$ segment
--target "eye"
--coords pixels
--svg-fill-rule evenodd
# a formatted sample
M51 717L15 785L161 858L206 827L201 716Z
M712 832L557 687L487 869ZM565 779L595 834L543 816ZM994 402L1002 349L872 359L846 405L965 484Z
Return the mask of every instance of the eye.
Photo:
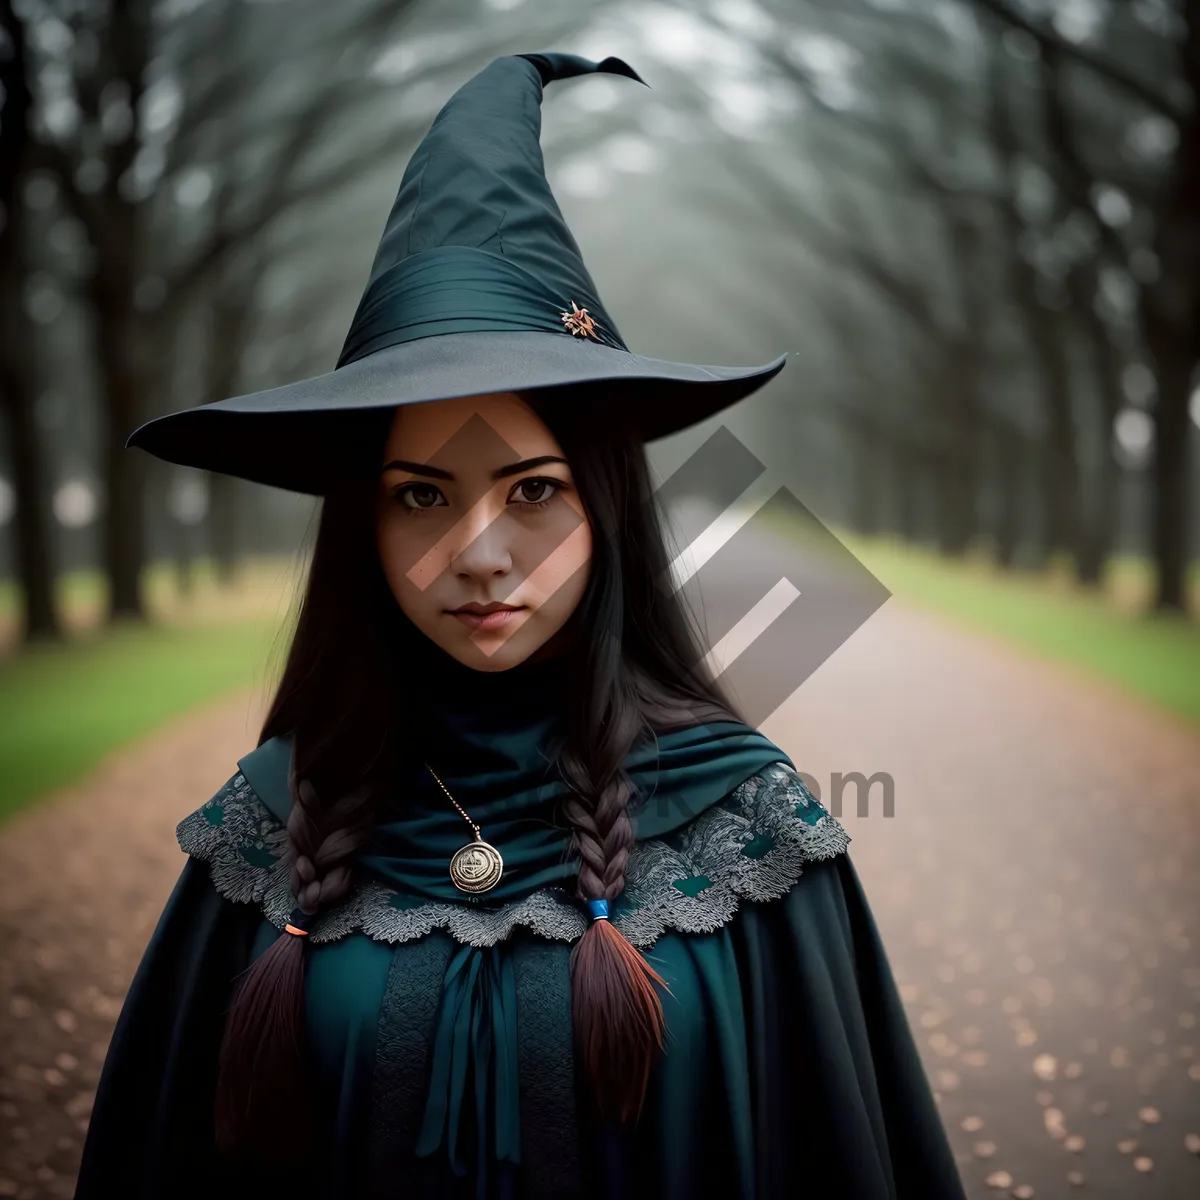
M510 501L517 496L515 503L528 508L540 507L548 502L565 485L558 481L546 478L536 477L520 481L510 494Z
M435 485L424 482L411 482L398 487L392 496L405 507L410 510L420 510L438 506L439 497L444 505L445 500L440 491Z

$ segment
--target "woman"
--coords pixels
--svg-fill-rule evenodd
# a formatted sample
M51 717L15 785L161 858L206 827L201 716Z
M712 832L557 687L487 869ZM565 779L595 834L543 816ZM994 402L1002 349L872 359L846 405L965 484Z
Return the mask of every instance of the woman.
M809 793L784 751L744 723L702 668L701 647L669 582L669 555L651 495L643 442L701 419L767 382L783 361L752 371L666 363L631 355L601 303L543 177L537 139L541 87L549 80L601 69L637 78L624 63L548 54L499 58L453 97L410 162L338 368L328 376L152 421L130 440L162 456L324 496L321 521L291 652L258 744L218 793L178 825L188 861L143 959L113 1037L90 1126L77 1196L359 1196L962 1197L956 1173L841 827Z

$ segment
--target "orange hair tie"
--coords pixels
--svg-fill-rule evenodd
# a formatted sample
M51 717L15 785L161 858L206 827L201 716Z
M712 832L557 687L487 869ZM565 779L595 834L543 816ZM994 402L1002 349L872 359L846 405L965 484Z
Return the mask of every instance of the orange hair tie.
M298 928L290 923L285 924L285 931L289 933L301 936L307 936L308 931Z

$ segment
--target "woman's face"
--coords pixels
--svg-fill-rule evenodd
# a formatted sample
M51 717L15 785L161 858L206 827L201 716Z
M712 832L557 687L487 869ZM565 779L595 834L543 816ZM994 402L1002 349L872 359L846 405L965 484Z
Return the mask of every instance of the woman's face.
M429 639L466 666L487 671L504 671L528 658L560 630L579 603L587 583L592 549L591 531L561 447L535 412L514 393L498 393L398 407L385 442L377 504L376 541L384 573L400 608Z

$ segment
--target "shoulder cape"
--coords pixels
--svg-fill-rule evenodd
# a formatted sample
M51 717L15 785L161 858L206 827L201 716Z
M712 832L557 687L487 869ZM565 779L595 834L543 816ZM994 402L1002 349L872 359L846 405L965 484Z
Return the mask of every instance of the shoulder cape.
M845 851L850 838L818 802L795 771L783 762L767 765L689 823L662 836L639 841L628 863L625 890L612 907L612 921L634 945L648 950L667 929L690 933L709 932L727 923L743 899L764 901L781 898L799 877L805 864L832 857ZM216 795L179 824L176 837L185 853L209 863L215 888L230 900L257 903L266 917L282 930L294 907L288 865L284 857L289 794L279 781L286 778L286 744L268 744L238 763L241 768ZM565 887L543 886L504 904L476 900L447 903L406 892L365 871L340 905L320 914L310 926L311 943L331 942L357 930L388 943L406 942L441 927L462 943L486 947L506 938L518 925L548 939L575 941L588 927L584 908Z
M789 769L781 765L762 771L674 836L645 843L629 873L631 900L618 915L630 937L648 947L670 983L672 1049L660 1065L636 1139L596 1130L571 1108L569 1079L562 1112L537 1109L535 1089L521 1086L522 1161L514 1196L685 1199L714 1194L752 1200L785 1200L802 1181L806 1196L866 1200L963 1200L962 1188L874 921L845 848L848 837ZM339 1106L339 1123L309 1149L310 1160L292 1177L262 1176L215 1153L212 1125L216 1054L234 981L270 939L261 935L291 911L277 912L283 818L239 770L216 796L179 823L179 840L192 851L144 955L114 1032L95 1101L75 1200L260 1198L268 1188L311 1200L425 1193L413 1166L397 1085L415 1050L413 1021L433 1021L434 1005L400 1000L416 960L395 958L390 973L372 1061L369 1154L340 1118L361 1108L361 1094ZM555 950L536 959L538 1020L521 1022L521 1070L545 1057L543 1045L565 1046L546 1014L569 1014L568 944L567 919L577 912L565 896L546 901L554 920L540 937L536 913L492 913L459 927L428 905L410 924L403 898L381 898L368 881L350 917L334 918L312 937L335 942L356 928L408 957L426 946L445 958L457 942L509 940L526 957L540 945ZM368 1158L383 1164L362 1187L348 1168ZM429 1194L459 1195L462 1180Z

